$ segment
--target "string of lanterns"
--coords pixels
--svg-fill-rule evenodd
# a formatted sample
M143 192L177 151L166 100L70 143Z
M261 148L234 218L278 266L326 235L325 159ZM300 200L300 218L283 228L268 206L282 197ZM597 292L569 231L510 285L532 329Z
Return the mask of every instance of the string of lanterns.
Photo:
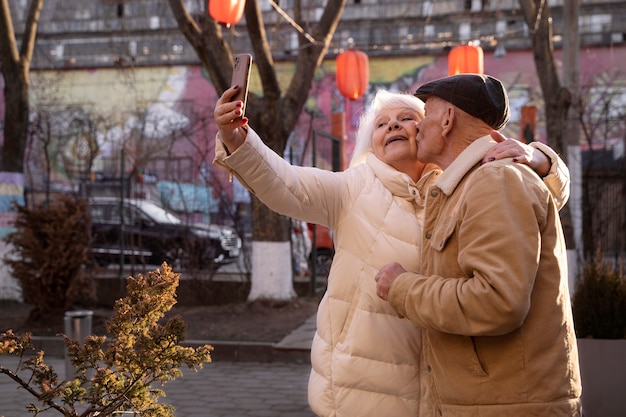
M369 69L368 56L364 52L351 48L336 56L336 76L337 88L343 96L352 100L356 99L362 96L367 90L369 82ZM480 46L471 44L455 46L449 53L448 58L448 75L455 75L461 73L475 73L480 74L484 73L484 54L483 50Z

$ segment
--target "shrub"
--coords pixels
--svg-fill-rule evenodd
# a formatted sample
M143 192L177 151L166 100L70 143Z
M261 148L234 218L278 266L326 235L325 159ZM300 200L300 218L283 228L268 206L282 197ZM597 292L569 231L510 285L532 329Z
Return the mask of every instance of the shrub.
M30 335L20 336L8 331L0 336L0 354L12 354L21 358L19 368L15 370L7 369L0 364L0 374L6 374L34 396L39 404L28 404L27 409L36 415L45 410L57 410L63 417L104 416L114 415L120 411L132 411L143 417L170 417L174 415L174 407L157 401L166 393L152 386L155 382L162 385L182 375L181 365L196 370L211 360L210 353L213 349L209 344L196 348L180 346L185 337L186 326L180 317L173 317L162 326L159 322L175 303L175 292L179 282L179 274L173 273L168 264L163 264L161 269L148 273L148 278L140 274L136 279L129 276L127 286L128 296L116 301L113 315L107 327L112 339L108 344L105 336L87 336L82 344L64 336L67 354L76 371L74 377L66 376L68 380L60 381L57 373L44 362L44 352L38 352L28 359L24 358L33 348Z
M618 264L605 261L600 252L594 258L585 262L582 276L577 283L573 299L573 315L577 337L581 338L618 339L626 338L626 279L622 263Z
M47 205L40 205L31 209L25 206L15 205L17 212L15 223L15 231L7 236L6 241L14 246L12 250L5 258L5 262L12 268L12 274L19 283L22 289L24 300L34 306L28 320L32 322L45 319L56 320L66 311L73 308L73 304L78 300L93 300L93 292L92 278L85 273L84 265L88 262L90 222L86 201L64 195L60 195Z

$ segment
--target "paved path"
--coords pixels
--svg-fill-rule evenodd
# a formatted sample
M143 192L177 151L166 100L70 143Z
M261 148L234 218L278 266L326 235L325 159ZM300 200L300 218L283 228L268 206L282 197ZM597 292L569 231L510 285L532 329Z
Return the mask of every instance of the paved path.
M163 388L168 396L160 401L173 405L176 410L176 417L315 417L307 405L307 388L310 366L308 362L303 363L302 357L309 352L315 327L315 322L313 317L273 347L278 353L269 356L269 361L224 361L217 358L220 349L219 345L215 346L214 360L196 373L187 369L183 370L183 376L166 384ZM0 417L23 417L32 415L24 409L28 403L33 401L33 397L22 389L18 389L16 384L5 375L0 375ZM63 379L65 372L65 362L62 356L47 357L47 361ZM15 366L17 359L11 356L0 356L0 363L6 367ZM43 417L61 416L58 412L50 411L39 415ZM289 352L298 354L290 357ZM277 362L276 358L285 359Z
M183 376L163 386L168 396L161 401L176 407L176 417L312 417L315 416L308 407L306 393L310 365L286 363L231 362L212 362L196 373L186 369ZM0 375L0 415L7 417L22 417L30 415L24 407L35 398L22 389L17 389L17 385L4 375ZM64 359L54 358L48 361L59 374L64 374ZM17 363L14 357L0 357L1 364ZM61 416L57 411L47 411L41 417Z

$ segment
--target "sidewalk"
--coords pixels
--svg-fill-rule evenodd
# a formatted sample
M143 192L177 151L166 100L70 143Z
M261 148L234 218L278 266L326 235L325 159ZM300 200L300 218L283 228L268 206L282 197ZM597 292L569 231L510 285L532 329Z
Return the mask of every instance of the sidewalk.
M183 376L162 387L168 396L160 400L175 407L177 417L315 417L307 405L307 389L310 366L308 357L315 328L315 317L311 317L299 328L275 345L250 343L223 343L207 341L188 341L192 345L197 343L214 345L213 361L196 373L188 369L183 369ZM5 375L0 375L0 417L22 417L30 415L24 407L35 399ZM47 350L46 360L64 379L65 363L62 354L62 347L54 346L50 339L41 343L56 351L54 355ZM0 356L0 363L6 367L14 367L17 363L17 358L10 356ZM41 417L61 416L57 411L47 411Z

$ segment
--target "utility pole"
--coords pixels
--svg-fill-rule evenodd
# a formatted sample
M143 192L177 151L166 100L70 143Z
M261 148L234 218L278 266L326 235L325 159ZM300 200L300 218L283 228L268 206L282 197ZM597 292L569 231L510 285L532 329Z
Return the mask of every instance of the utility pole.
M569 108L563 141L566 145L566 158L570 172L571 188L570 198L568 203L574 238L573 247L568 250L569 283L570 293L572 293L584 253L583 249L582 232L582 172L580 139L581 135L581 130L579 114L581 110L580 101L580 79L579 60L580 38L578 22L580 5L580 0L565 0L563 7L564 19L563 42L563 86L571 92L572 104Z

